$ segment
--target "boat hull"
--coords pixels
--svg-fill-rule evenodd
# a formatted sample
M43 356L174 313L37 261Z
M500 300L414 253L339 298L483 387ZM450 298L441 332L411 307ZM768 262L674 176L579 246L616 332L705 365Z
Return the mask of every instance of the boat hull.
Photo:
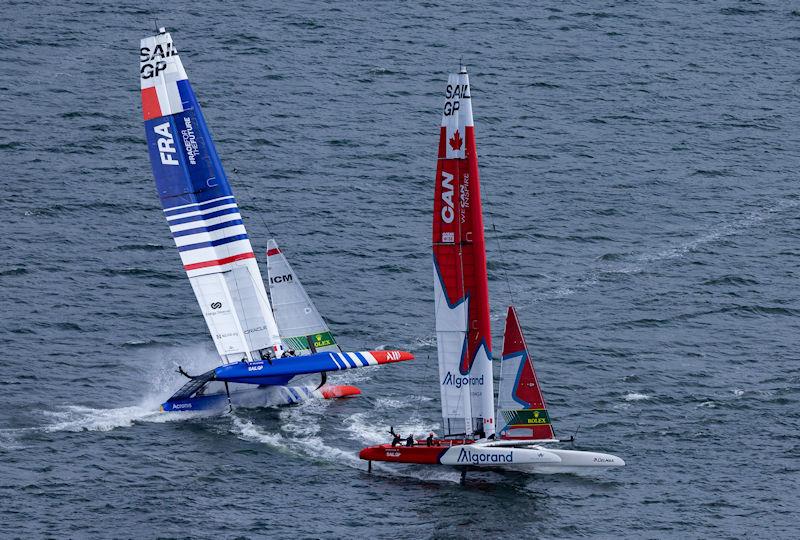
M432 446L427 446L425 441L418 441L416 446L394 446L386 444L365 448L358 454L361 460L439 465L502 468L531 472L565 472L589 468L625 466L624 460L611 454L587 451L570 450L546 447L534 444L508 444L487 442L435 440Z
M302 386L272 386L248 388L232 391L230 395L230 404L239 408L254 408L287 405L297 403L311 399L331 399L347 397L353 397L362 393L357 387L349 385L326 385L318 389ZM161 405L161 412L221 412L229 408L228 396L224 393L211 394L167 401Z
M436 440L430 447L423 441L418 441L416 446L393 446L389 444L379 445L366 448L360 452L359 457L364 460L424 464L433 464L455 466L490 467L501 467L531 465L558 465L562 460L555 454L542 448L500 447L492 447L485 444L461 441L456 442Z

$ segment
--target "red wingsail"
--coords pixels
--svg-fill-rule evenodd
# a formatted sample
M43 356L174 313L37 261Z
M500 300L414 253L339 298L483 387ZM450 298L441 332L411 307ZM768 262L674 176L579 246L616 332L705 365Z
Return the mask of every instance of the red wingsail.
M477 155L469 83L466 68L449 76L440 132L434 202L433 231L434 280L436 307L436 323L443 415L447 432L482 430L488 435L494 433L494 404L491 359L491 337L486 260Z

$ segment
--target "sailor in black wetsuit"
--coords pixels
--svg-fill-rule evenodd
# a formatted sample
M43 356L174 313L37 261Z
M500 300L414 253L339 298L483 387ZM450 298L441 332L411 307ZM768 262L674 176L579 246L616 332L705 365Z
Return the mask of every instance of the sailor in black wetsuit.
M392 436L393 437L391 445L394 447L401 443L401 436L393 431L393 426L390 426L390 428L389 432Z
M433 446L433 442L434 436L433 432L430 432L428 437L426 439L426 445L429 447Z
M408 447L414 446L414 442L413 434L411 434L407 437L406 442L406 446L410 446Z

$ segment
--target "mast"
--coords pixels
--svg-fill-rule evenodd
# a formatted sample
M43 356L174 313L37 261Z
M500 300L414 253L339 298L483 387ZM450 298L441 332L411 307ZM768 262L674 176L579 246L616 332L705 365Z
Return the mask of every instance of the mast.
M279 358L283 349L264 284L240 213L202 113L170 34L160 27L158 35L140 40L140 73L142 108L152 167L160 200L176 246L217 349L224 362L258 359L266 348Z
M433 232L434 283L437 343L444 428L451 432L456 420L464 419L467 435L480 428L488 436L494 433L494 404L487 271L477 155L469 81L466 68L462 67L458 74L451 74L448 79L441 124L434 201Z

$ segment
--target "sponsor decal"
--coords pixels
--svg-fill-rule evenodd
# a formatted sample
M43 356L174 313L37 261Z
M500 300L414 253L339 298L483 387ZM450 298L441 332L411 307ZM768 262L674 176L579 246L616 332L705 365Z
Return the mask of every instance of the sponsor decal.
M180 165L176 158L175 160L176 149L174 145L174 140L169 128L170 128L169 122L165 122L154 127L154 131L159 137L157 141L157 146L160 156L161 163L165 165Z
M452 85L448 84L446 88L446 101L444 106L443 115L446 116L450 116L456 113L460 108L460 99L465 98L469 98L469 84L462 84ZM461 147L453 148L457 150Z
M210 304L210 307L213 309L219 309L222 307L222 303L220 302L214 302Z
M548 412L544 409L522 409L520 410L503 410L502 413L507 424L512 427L525 427L537 425L547 425L551 423Z
M288 283L293 281L293 276L292 274L288 274L286 275L270 277L270 283L273 284L284 283Z
M171 41L164 45L159 44L151 50L149 47L142 47L140 50L140 75L142 79L148 79L153 77L157 77L160 73L166 69L166 58L179 54Z
M189 403L176 403L172 404L172 410L179 409L191 409L193 404Z
M452 183L454 176L442 170L442 180L441 178L442 194L441 196L443 204L441 212L442 221L446 223L452 223L454 216L454 205L453 200L454 192L454 188Z
M443 232L441 236L441 242L444 243L455 243L454 232Z
M386 449L384 454L388 457L399 457L401 456L401 452L399 450L395 449Z
M248 364L247 370L250 371L259 371L264 369L264 367L263 363L258 363L260 364Z
M476 465L484 463L513 463L513 451L509 451L508 453L482 453L474 452L465 448L461 448L457 459L457 463L471 463Z
M460 204L460 216L461 224L465 224L467 217L467 211L470 205L469 203L470 199L469 184L469 174L465 174L462 184L460 186L459 200Z
M244 330L244 335L249 334L255 332L261 331L265 331L267 329L266 325L264 325L258 327Z
M184 146L186 150L187 156L191 165L196 165L196 157L199 151L192 123L190 117L186 116L184 119L186 129L181 130Z
M470 385L484 385L484 374L479 377L474 377L455 375L452 372L448 371L441 384L443 386L454 386L459 389L463 386Z
M317 348L331 345L335 344L333 338L330 332L323 332L325 333L316 334L313 338L313 344L315 348Z
M592 462L603 463L613 463L614 459L613 458L603 457L594 457Z

